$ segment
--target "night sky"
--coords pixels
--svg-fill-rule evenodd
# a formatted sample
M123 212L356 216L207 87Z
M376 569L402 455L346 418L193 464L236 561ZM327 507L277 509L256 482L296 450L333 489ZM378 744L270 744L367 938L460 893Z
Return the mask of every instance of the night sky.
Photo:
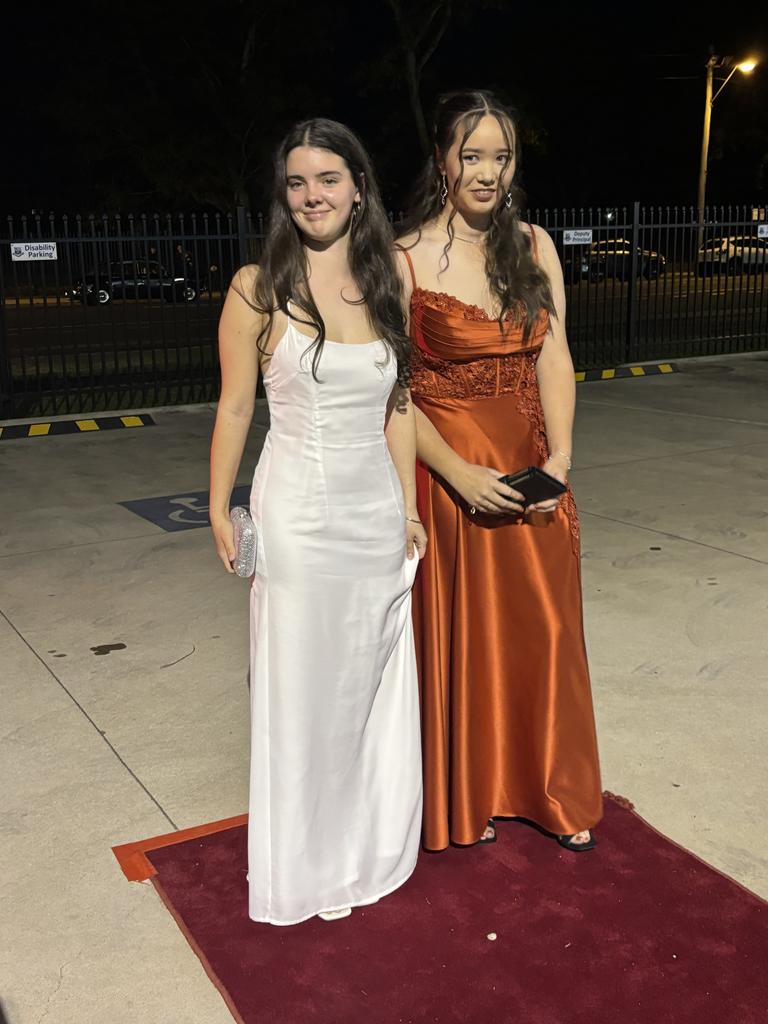
M360 133L372 152L389 206L402 207L421 158L403 70L404 58L390 3L306 0L270 5L224 0L219 4L116 2L63 5L44 14L32 3L4 17L5 151L0 178L4 212L81 212L231 208L239 197L262 209L272 147L293 120L319 114L343 120ZM768 21L763 4L720 5L710 11L697 4L550 4L454 0L449 25L422 76L421 91L427 115L437 92L467 86L500 89L519 111L524 139L524 185L533 206L618 205L634 201L685 205L695 200L704 95L704 66L711 43L717 54L768 59ZM735 75L714 107L708 197L713 202L764 202L768 196L768 68L761 64L751 76ZM417 25L434 0L413 0L407 6L411 25Z

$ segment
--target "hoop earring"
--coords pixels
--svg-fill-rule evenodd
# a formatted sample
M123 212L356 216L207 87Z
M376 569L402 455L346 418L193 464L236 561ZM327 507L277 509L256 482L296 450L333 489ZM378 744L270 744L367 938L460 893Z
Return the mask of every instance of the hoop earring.
M445 206L448 194L447 179L446 175L444 173L442 176L442 187L440 191L440 197L441 205Z
M513 198L511 190L507 192L505 200L505 206L507 210L511 209L513 204Z

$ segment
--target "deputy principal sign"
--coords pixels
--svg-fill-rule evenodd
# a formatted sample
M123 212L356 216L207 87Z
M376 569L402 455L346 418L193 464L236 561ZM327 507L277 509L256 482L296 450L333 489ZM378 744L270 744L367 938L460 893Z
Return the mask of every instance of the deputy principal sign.
M563 245L577 245L590 244L592 241L593 233L592 229L571 229L563 231Z
M13 262L23 261L44 260L57 260L57 243L44 241L22 241L22 242L10 242L11 258Z

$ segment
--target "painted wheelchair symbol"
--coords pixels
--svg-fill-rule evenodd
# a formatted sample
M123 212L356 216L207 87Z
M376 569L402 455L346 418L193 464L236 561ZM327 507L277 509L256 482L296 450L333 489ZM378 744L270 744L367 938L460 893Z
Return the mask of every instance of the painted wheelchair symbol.
M200 504L200 499L193 496L183 496L169 499L169 504L182 506L168 513L169 520L177 523L195 525L205 525L208 521L209 504Z

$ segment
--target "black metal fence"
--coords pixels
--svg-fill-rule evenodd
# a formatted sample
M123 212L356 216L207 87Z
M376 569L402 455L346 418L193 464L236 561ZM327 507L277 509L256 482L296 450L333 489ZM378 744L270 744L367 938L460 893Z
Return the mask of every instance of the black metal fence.
M234 269L259 256L264 234L263 219L240 208L230 214L76 217L35 216L7 219L0 255L0 414L3 418L63 414L214 401L218 392L216 329L222 302ZM627 207L530 210L524 217L544 227L553 237L563 262L566 285L568 335L577 369L618 366L623 363L768 348L768 228L765 209L745 206L709 208L701 225L690 207L644 207L637 203Z

